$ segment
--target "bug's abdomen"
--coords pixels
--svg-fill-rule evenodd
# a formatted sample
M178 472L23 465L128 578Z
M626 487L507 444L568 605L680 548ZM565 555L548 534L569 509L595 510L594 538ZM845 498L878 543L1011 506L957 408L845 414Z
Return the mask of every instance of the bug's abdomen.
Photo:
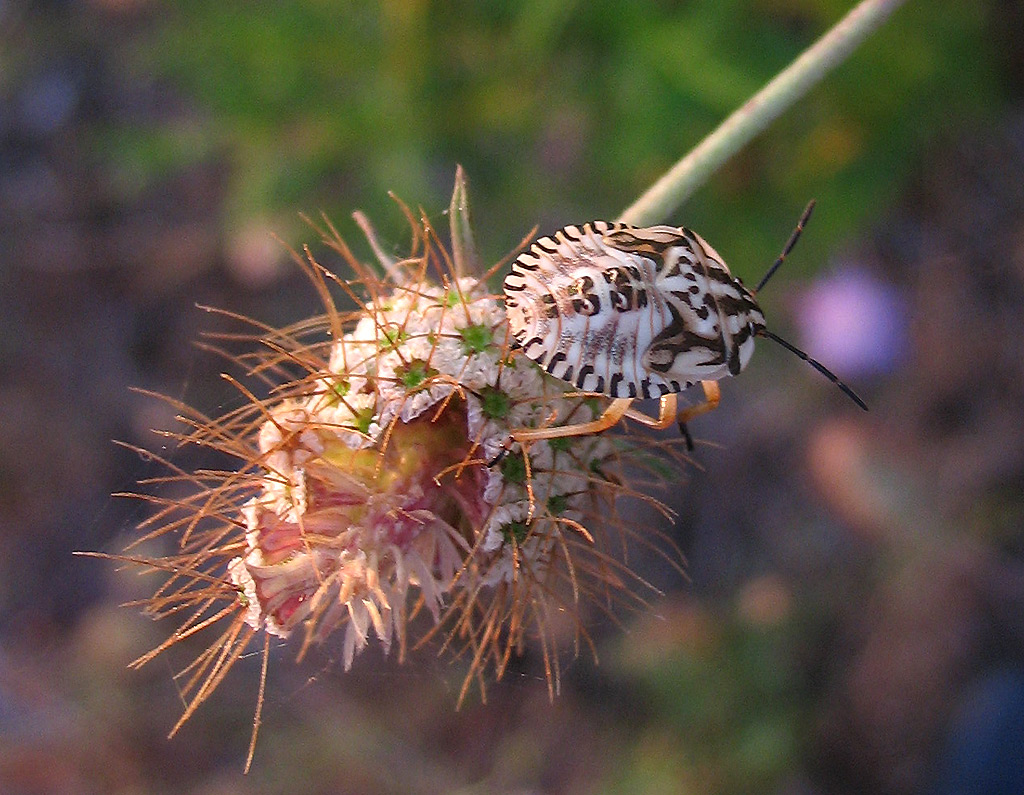
M600 392L618 397L655 397L684 389L689 384L683 379L650 371L643 366L643 355L653 340L671 321L671 313L655 287L657 265L653 259L606 245L603 234L614 226L601 221L579 227L571 226L538 241L517 259L505 280L506 307L513 335L526 354L550 373L585 391Z

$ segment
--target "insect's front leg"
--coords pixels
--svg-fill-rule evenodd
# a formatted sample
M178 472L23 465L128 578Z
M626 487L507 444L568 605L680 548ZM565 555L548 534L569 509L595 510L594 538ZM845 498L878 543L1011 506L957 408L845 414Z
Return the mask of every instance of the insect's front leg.
M694 449L692 438L687 427L687 423L696 417L714 410L720 403L720 389L717 381L710 381L706 380L700 382L703 390L705 398L703 402L679 412L676 418L680 430L686 441L686 446L689 451Z
M685 440L687 450L693 451L694 443L687 427L687 422L716 408L720 401L720 389L717 381L701 381L701 385L704 392L704 401L678 412L678 402L676 393L670 393L662 396L659 403L659 414L657 419L634 409L627 410L625 416L649 427L659 430L667 428L674 422L678 423L679 429Z

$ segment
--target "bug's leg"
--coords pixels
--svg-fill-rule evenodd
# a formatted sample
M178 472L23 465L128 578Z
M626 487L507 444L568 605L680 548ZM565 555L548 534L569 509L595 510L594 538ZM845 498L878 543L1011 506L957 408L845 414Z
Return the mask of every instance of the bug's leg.
M518 429L511 432L511 437L518 442L523 442L599 433L610 428L620 421L627 412L629 406L632 402L632 398L619 398L614 400L600 417L592 421L561 426L556 426L533 429Z
M627 417L655 429L661 430L667 428L674 422L678 422L678 427L685 440L686 449L691 452L694 448L693 441L684 421L679 420L677 393L670 393L661 397L659 404L659 416L656 420L638 411L631 410L626 413Z
M693 441L686 424L690 420L717 407L720 400L720 391L717 381L701 381L705 398L703 402L679 412L678 407L677 395L673 393L661 396L659 407L659 415L656 419L636 410L630 409L624 415L629 418L654 429L664 429L670 426L673 422L677 422L681 433L684 437L687 450L693 451L694 447Z
M659 414L657 419L637 410L629 409L624 416L659 431L668 427L677 420L678 404L676 392L662 395L659 402Z
M677 414L677 419L680 430L686 441L687 450L693 450L692 438L686 426L688 422L696 417L714 410L720 403L720 389L717 381L706 381L700 381L704 394L704 402L687 408Z
M501 463L508 454L510 449L512 438L510 437L502 446L498 454L496 455L490 460L486 462L486 466L489 468L493 467Z
M719 405L720 399L720 390L718 382L705 380L700 382L704 392L704 401L693 406L687 408L680 412L677 417L678 421L682 423L686 423L698 416L709 412L715 409Z

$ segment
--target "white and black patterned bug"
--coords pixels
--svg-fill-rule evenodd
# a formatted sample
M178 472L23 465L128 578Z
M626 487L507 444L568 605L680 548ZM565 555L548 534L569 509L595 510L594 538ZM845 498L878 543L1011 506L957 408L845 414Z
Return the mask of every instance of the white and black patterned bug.
M601 221L569 226L537 241L517 258L504 281L505 303L512 335L525 354L550 373L583 391L601 393L617 398L601 418L590 423L522 431L513 435L521 441L600 431L627 415L659 428L677 420L682 423L718 405L718 379L740 373L752 357L755 336L773 339L803 358L837 385L863 409L867 405L825 367L769 331L755 295L780 266L796 242L815 204L811 201L777 261L754 290L746 288L705 240L687 228L667 226L640 227ZM706 401L677 415L675 395L698 382L703 385ZM631 399L662 398L658 420L628 409Z

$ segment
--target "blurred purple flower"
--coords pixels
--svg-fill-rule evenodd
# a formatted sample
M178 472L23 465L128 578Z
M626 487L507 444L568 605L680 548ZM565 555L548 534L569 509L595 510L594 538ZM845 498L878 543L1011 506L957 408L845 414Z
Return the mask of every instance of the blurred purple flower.
M900 360L906 347L908 328L906 300L896 287L881 281L865 270L854 264L816 281L805 293L796 314L802 347L845 378L891 371Z

